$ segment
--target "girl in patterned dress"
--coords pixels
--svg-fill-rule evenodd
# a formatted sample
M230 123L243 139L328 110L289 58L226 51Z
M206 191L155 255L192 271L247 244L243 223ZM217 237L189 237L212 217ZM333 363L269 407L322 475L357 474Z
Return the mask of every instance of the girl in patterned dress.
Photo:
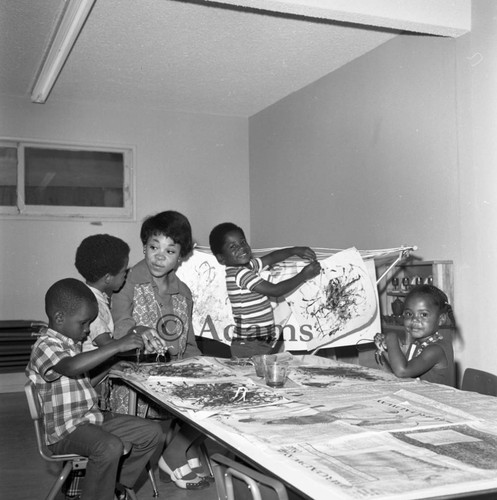
M447 328L442 334L438 329L447 321L448 316L454 324L452 309L448 302L446 294L435 286L426 284L415 286L406 297L403 313L405 332L405 348L402 347L398 336L395 332L380 333L375 336L375 341L380 357L386 360L392 371L398 378L417 377L423 380L455 387L455 367L451 332Z

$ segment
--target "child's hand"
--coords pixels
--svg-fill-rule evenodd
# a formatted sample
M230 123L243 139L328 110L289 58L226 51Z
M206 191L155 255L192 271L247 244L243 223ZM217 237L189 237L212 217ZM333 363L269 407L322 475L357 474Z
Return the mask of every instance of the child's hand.
M321 267L318 261L314 261L304 267L301 272L302 276L307 280L312 278L318 275L321 271Z
M374 338L374 342L376 346L379 351L386 351L387 349L385 341L385 335L382 333L377 333Z
M385 335L382 333L377 333L374 338L374 342L377 348L375 352L375 359L377 364L379 365L383 365L383 356L387 349L385 341Z
M130 329L128 333L137 332L142 338L142 345L139 349L143 349L145 354L150 354L159 352L163 351L166 344L159 336L156 330L153 328L142 325L138 325Z
M144 345L141 333L137 332L135 328L131 328L126 335L116 341L120 343L120 352L124 352L135 349L142 349Z
M294 247L294 253L299 257L308 260L315 261L316 259L316 255L314 251L311 248L307 247Z
M116 371L123 371L127 369L130 370L135 370L136 366L135 363L130 362L126 361L119 361L112 366L112 369Z

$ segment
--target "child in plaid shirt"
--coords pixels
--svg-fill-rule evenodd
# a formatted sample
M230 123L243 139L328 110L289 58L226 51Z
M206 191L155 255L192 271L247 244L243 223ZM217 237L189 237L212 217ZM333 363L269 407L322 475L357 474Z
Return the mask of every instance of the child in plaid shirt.
M118 353L138 348L152 350L158 348L140 334L134 331L97 349L87 352L81 352L81 344L88 335L91 323L98 315L97 301L91 290L79 280L68 278L57 282L50 287L45 296L45 308L49 321L48 330L35 342L26 371L28 377L35 385L43 409L46 444L54 454L78 454L89 458L81 500L113 500L116 481L128 489L132 488L152 455L163 442L163 433L160 425L155 422L137 417L106 412L102 413L98 407L98 398L94 386L105 373L92 380L85 374ZM122 457L125 444L131 444L131 451L126 457Z

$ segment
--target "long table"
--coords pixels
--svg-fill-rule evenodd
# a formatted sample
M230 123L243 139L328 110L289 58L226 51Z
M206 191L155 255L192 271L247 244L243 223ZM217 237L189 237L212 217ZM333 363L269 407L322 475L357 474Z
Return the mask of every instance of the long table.
M166 365L144 365L135 370L114 373L133 389L197 428L261 470L272 475L305 498L316 500L341 500L362 499L389 500L469 498L473 495L493 492L497 499L497 398L412 379L400 379L382 371L309 355L290 357L290 374L284 389L270 389L256 376L253 366L226 360L202 357Z

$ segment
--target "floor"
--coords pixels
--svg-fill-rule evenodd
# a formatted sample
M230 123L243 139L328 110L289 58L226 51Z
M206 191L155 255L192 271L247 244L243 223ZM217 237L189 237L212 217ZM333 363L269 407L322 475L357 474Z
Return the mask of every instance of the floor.
M37 450L33 426L23 391L1 394L0 413L0 484L1 498L12 500L31 500L43 498L48 492L60 469L58 465L49 463L40 457ZM211 484L209 488L198 491L188 491L179 489L172 482L164 483L159 480L159 474L156 472L156 479L159 490L159 498L170 500L217 500L215 484ZM145 473L136 489L138 500L149 500L153 498L151 486ZM214 451L219 451L214 443L208 443L208 448ZM64 500L64 495L60 494L56 500Z

